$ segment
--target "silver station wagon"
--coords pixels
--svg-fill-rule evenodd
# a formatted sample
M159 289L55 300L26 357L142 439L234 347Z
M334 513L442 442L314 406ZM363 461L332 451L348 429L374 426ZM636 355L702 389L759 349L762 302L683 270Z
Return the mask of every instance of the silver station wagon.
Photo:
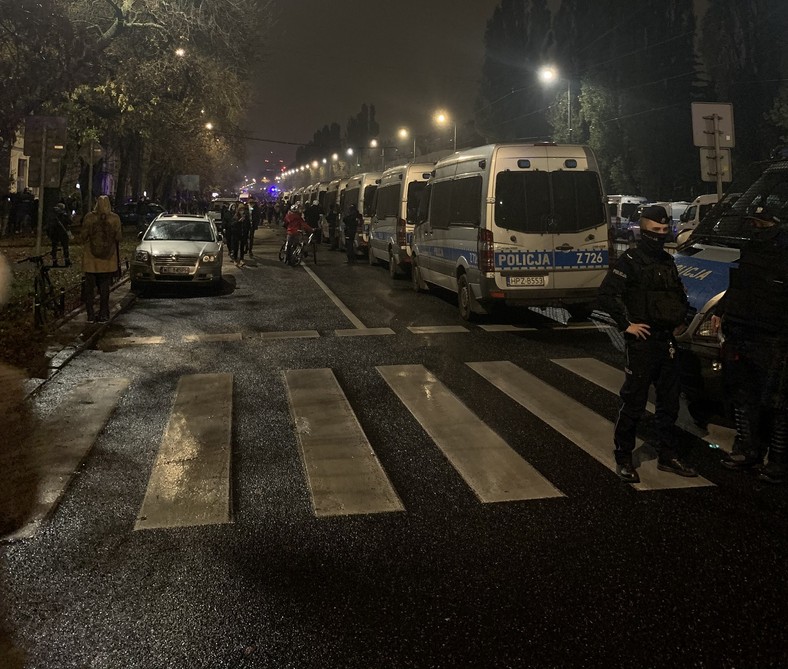
M223 258L222 239L213 222L203 216L179 214L162 214L156 218L140 236L140 243L136 248L130 269L132 291L140 291L152 285L167 284L201 284L216 287L221 285L222 277L221 270Z

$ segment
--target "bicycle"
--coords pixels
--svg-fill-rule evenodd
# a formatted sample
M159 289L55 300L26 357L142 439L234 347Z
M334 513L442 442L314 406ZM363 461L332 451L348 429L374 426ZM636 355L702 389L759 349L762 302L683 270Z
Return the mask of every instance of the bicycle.
M316 231L313 231L305 241L303 232L299 232L299 241L294 244L290 254L289 264L294 267L300 265L305 257L309 255L308 249L310 246L314 264L317 264L317 244ZM279 251L279 260L286 263L287 247L287 241L285 240Z
M18 261L17 264L28 262L33 263L36 267L33 286L34 308L34 323L37 328L43 328L49 323L63 316L65 309L65 290L61 287L59 294L57 294L49 276L50 266L44 265L44 258L52 253L42 255L30 256Z

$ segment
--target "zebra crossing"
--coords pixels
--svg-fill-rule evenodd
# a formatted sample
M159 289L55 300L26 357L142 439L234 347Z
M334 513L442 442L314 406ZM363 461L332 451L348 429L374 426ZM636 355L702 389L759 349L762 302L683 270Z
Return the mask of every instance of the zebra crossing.
M133 530L144 530L232 523L232 480L233 375L218 373L181 376ZM408 512L382 465L332 369L295 369L282 372L290 410L291 424L314 516L321 517ZM421 364L381 365L374 370L411 415L482 505L566 497L564 493L491 428L434 373ZM63 496L70 481L101 432L131 381L112 378L87 380L70 392L54 419L43 426L35 439L36 465L43 481L37 504L25 527L7 540L32 537ZM506 360L466 362L468 368L611 472L603 474L614 481L615 464L611 449L613 426L610 421L514 363ZM688 479L657 470L655 453L639 442L636 454L641 482L631 487L638 492L683 488L701 488L715 485L702 477ZM613 390L620 371L592 358L552 359L570 378L581 377L607 390ZM63 421L79 421L80 430L64 425ZM75 435L59 442L57 435Z

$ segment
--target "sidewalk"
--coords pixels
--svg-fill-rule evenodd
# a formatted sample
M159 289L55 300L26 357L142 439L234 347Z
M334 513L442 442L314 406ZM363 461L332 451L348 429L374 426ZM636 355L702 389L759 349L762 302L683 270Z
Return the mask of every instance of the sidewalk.
M84 350L92 345L119 314L126 310L136 300L136 296L130 291L130 282L126 279L112 287L110 294L110 319L104 323L88 323L84 305L67 314L58 329L51 334L52 342L45 352L47 360L46 370L43 377L28 378L25 389L28 397L36 393L71 360Z

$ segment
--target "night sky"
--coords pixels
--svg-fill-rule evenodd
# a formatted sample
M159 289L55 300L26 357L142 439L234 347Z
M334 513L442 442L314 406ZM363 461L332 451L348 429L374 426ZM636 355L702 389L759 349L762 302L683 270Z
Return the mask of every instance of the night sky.
M394 0L273 0L278 17L274 35L261 34L267 54L260 70L246 129L251 136L308 144L316 130L335 121L345 130L348 118L358 113L363 103L374 104L381 137L395 137L397 129L404 126L419 134L431 127L434 110L444 108L461 123L473 116L484 51L483 40L486 24L500 0ZM264 159L293 161L296 146L248 142L250 177Z

